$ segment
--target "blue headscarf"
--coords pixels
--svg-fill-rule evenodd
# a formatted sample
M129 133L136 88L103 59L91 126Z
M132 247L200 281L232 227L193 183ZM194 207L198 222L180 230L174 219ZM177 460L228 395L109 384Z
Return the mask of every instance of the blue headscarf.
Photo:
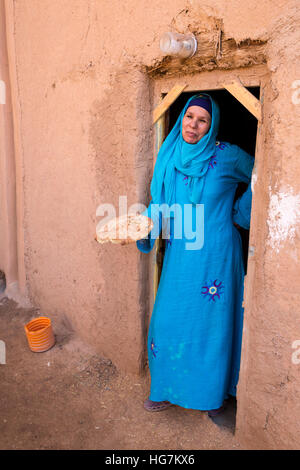
M195 144L190 144L184 141L182 134L182 121L190 102L200 95L194 95L188 100L171 131L168 135L160 148L154 170L151 186L151 194L153 203L160 204L166 203L170 206L175 203L175 168L185 175L190 177L188 181L188 186L189 198L192 203L197 204L201 203L201 196L204 185L205 175L208 169L209 159L214 155L216 147L216 138L218 133L220 116L219 108L216 102L207 94L203 93L200 94L209 97L212 106L211 125L208 133L204 136Z

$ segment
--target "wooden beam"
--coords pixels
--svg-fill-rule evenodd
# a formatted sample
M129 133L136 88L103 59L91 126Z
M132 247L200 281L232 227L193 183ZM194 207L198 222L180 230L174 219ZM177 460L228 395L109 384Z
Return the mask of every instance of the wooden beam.
M154 256L153 260L154 264L153 290L153 302L155 302L157 292L161 274L162 268L162 254L163 242L161 232L159 236L156 240L155 243ZM156 125L156 130L155 153L155 158L153 162L153 171L155 164L157 155L160 149L165 138L165 117L163 113L158 119Z
M161 102L155 109L153 113L153 124L155 124L158 120L168 109L171 105L178 97L183 91L186 88L187 84L182 85L180 84L176 84L164 98Z
M228 82L223 83L224 88L228 91L251 113L261 122L262 116L261 102L250 92L244 86L239 79L236 78Z
M173 87L155 109L153 113L153 124L156 124L156 132L155 153L155 157L153 163L153 170L155 165L157 155L163 142L165 138L165 113L172 104L180 95L183 91L186 88L187 84L175 84ZM154 252L152 256L154 270L153 277L153 302L154 304L157 292L161 274L162 268L162 253L163 245L162 234L160 233L159 237L156 239Z

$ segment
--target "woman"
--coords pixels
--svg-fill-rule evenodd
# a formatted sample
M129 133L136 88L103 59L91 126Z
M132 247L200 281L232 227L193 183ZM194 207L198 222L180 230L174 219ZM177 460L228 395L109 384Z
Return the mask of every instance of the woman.
M147 238L137 242L138 249L145 253L150 252L161 229L167 228L168 237L161 276L151 319L148 336L148 353L151 378L151 390L149 398L143 405L149 411L161 411L173 404L187 408L209 411L209 417L223 411L223 402L230 395L235 396L239 373L243 317L242 307L244 272L241 237L234 223L249 229L251 205L251 180L254 158L237 146L216 141L219 125L219 107L208 94L200 94L189 99L159 151L151 185L152 200L145 214L153 219L154 227ZM233 204L236 189L239 182L248 182L248 190ZM182 237L176 236L186 225L193 223L194 230L182 231ZM199 207L204 207L203 223L199 226ZM204 243L199 243L199 229L204 233ZM166 210L175 203L175 211ZM191 232L195 235L193 243L190 237ZM192 210L185 211L185 205Z

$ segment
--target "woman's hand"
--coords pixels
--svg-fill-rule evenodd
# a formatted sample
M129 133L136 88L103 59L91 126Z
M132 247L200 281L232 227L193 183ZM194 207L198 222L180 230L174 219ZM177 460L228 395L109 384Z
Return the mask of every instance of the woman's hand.
M120 243L120 245L124 246L122 245L127 245L133 242L132 240L128 239L123 239Z

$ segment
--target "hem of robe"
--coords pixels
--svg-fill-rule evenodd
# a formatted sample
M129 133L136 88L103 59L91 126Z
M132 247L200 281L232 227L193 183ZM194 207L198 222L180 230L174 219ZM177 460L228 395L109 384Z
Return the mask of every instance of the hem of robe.
M225 394L224 397L222 401L207 405L190 405L187 403L179 400L175 400L167 395L164 394L162 397L154 396L150 393L149 400L159 402L163 401L167 401L171 403L174 405L182 407L182 408L195 410L202 411L208 411L220 408L223 404L225 399L227 399L229 394L230 395L235 397L236 396L235 391L231 390L231 391Z

